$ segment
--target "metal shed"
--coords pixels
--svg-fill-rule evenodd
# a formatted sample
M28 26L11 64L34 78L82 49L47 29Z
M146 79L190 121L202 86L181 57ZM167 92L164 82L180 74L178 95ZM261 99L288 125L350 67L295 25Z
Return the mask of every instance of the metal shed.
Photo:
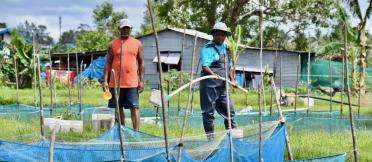
M194 30L188 29L185 30L186 38L185 37L184 53L182 58L180 57L181 53L183 33L184 29L170 28L166 28L158 32L161 56L161 60L163 64L163 69L165 72L169 69L174 69L181 70L181 60L182 62L182 70L189 73L191 70L192 59L191 59L194 37L196 33L198 37L196 48L195 61L195 65L198 65L198 71L195 71L196 75L200 74L201 67L199 63L201 48L213 37L205 33ZM274 75L276 83L279 85L279 80L280 56L282 59L282 87L295 86L298 60L298 56L301 55L301 64L308 63L303 59L307 57L308 53L303 51L293 51L269 49L263 49L262 56L263 67L267 66L268 72ZM260 81L260 48L245 47L245 48L239 57L236 68L237 72L237 79L240 79L240 84L247 87L254 88L258 88ZM159 82L158 77L158 73L155 42L154 35L152 33L138 37L137 38L141 41L144 48L145 62L146 67L145 80L148 86L152 88L158 88ZM311 57L313 57L314 53L311 53Z

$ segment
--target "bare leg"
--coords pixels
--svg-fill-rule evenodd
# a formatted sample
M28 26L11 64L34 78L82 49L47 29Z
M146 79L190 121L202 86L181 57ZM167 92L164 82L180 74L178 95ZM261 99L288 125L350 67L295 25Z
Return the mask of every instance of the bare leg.
M133 126L134 129L138 131L139 130L140 120L140 116L139 109L137 108L133 108L129 110L131 110L131 118Z

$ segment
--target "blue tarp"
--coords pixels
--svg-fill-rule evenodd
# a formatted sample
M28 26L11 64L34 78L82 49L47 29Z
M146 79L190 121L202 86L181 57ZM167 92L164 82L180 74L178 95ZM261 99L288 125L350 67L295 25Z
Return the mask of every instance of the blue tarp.
M74 82L76 83L80 78L81 77L86 78L99 80L103 80L104 65L106 61L106 57L100 57L96 59L82 72L82 73L75 77Z
M54 161L118 161L120 158L120 146L118 143L118 126L116 125L99 138L82 143L70 144L55 143L54 148ZM125 152L126 160L131 161L166 161L165 147L160 145L157 141L162 142L164 138L136 131L130 128L122 127L123 137L125 143ZM49 142L43 140L36 144L31 145L27 144L22 144L0 140L0 161L48 161L49 147ZM264 161L280 162L284 162L285 134L286 126L282 125L277 127L271 137L263 141L263 157ZM258 161L259 149L259 145L258 141L251 141L251 138L257 138L257 135L240 138L233 138L234 156L234 161L241 161L254 162ZM210 156L203 160L207 162L222 161L229 161L230 157L230 145L228 135ZM178 149L178 145L170 145L170 161L177 161ZM201 161L192 158L187 150L183 148L181 156L182 161L189 161L194 162ZM193 141L193 144L199 143L201 147L209 141ZM186 149L188 147L187 143L183 143ZM115 144L109 141L115 141Z

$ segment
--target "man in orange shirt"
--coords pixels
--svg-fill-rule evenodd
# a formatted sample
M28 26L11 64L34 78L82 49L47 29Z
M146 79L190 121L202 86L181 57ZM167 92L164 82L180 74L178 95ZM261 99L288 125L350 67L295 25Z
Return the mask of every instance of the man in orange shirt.
M125 116L123 108L130 109L131 113L131 118L134 129L139 130L140 119L139 108L139 93L143 92L144 86L144 76L145 70L143 49L142 45L140 41L130 36L132 25L128 19L121 19L119 28L120 32L120 37L112 40L109 45L108 50L107 56L107 60L104 67L104 76L103 87L106 89L110 88L110 91L113 96L108 103L108 107L112 108L116 107L114 88L114 79L110 69L114 69L116 74L116 81L118 90L119 110L121 118L121 124L125 125Z

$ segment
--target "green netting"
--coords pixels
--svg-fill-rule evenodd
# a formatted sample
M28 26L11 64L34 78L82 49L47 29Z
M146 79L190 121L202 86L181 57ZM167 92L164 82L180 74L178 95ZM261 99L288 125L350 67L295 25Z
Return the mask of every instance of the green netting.
M342 62L333 61L318 59L311 59L310 77L311 85L312 88L315 88L323 86L328 87L332 87L337 89L341 89L342 85ZM308 72L307 65L307 58L302 58L301 63L302 61L301 74L301 80L307 82L307 76ZM365 80L367 89L371 89L372 87L372 68L366 68L366 75ZM355 67L356 76L358 77L359 73L359 67L357 64ZM351 75L351 65L350 63L348 67L349 73L349 79ZM346 82L345 80L344 85L346 88ZM350 83L352 84L352 80L350 78ZM332 70L330 73L330 69ZM331 69L330 67L331 64Z
M305 110L301 112L285 112L287 123L287 129L290 134L295 135L302 135L307 132L314 132L314 130L331 134L337 134L350 133L350 123L348 116L342 115L338 112L318 112L310 111L308 114ZM245 137L250 137L243 139L248 141L257 140L257 134L259 117L257 112L245 113L241 113L237 112L236 118L239 128L243 128ZM193 155L199 152L200 139L204 140L202 119L200 111L194 111L194 114L188 118L188 127L189 131L194 131L200 133L195 136L186 138L188 145L193 147L188 150L194 153ZM39 114L38 108L22 105L2 105L0 113L0 118L5 117L11 117L23 114L22 116L34 120L36 124L38 124ZM158 117L156 117L156 109L150 108L141 108L142 121L141 122L143 126L148 125L159 129L160 133L156 135L162 135L162 116L160 112ZM182 116L184 113L183 108L180 113L180 117L178 110L173 108L167 111L168 125L171 128L170 131L179 131L182 126ZM370 116L361 116L355 119L355 125L357 129L369 132L372 134L372 120ZM98 112L106 106L100 107L84 107L82 115L84 121L84 125L91 123L91 117L93 113ZM273 111L272 116L268 113L263 116L264 123L271 123L278 120L279 113ZM144 135L138 136L134 133L132 136L126 135L128 141L147 141ZM154 143L152 138L156 139L160 137L147 134L146 138L151 138L152 147L163 147L161 139ZM215 124L218 131L223 131L223 119L216 114ZM310 159L304 160L307 161L311 160L320 161L329 161L337 158L332 156L333 157ZM171 141L172 146L177 146L178 135L174 135L174 140ZM147 146L148 142L139 142L134 145L140 147ZM77 112L79 110L77 105L73 105L70 110ZM272 130L272 124L264 125L265 130ZM54 109L53 112L56 113L65 109L60 107ZM208 153L203 153L203 155L212 155L214 149L210 149ZM335 150L330 152L330 154L338 154L340 150ZM130 126L130 119L128 116L126 124ZM14 138L7 138L2 140L19 141L17 140L10 140ZM44 114L48 115L49 110L47 107ZM204 156L201 158L196 159L208 159L208 157ZM133 132L128 127L127 132ZM27 138L27 135L22 135L22 138ZM320 156L325 156L329 154L320 154ZM8 145L15 146L12 144L4 142ZM36 135L39 133L36 129ZM221 133L221 139L224 139L222 135ZM85 140L76 140L80 142ZM220 140L219 146L223 140ZM126 115L130 115L129 111ZM164 150L160 150L162 153ZM345 151L349 150L341 150Z
M346 130L349 130L348 116L342 115L337 111L329 112L321 112L309 111L308 114L305 110L300 112L286 112L284 113L289 124L293 122L299 123L298 126L303 126L308 128L314 125L314 127L319 125L331 128L336 127L342 128ZM25 105L0 105L0 118L12 118L21 121L25 121L38 120L40 115L39 108ZM140 108L141 119L144 124L161 124L162 120L161 108L158 112L155 108ZM259 120L258 112L242 113L237 112L235 119L239 125L256 124ZM184 113L184 109L178 110L174 108L167 110L167 117L171 124L177 127L181 127ZM93 113L98 113L104 109L108 109L104 106L99 107L83 107L79 119L84 121L84 124L91 123ZM190 114L188 120L188 127L195 129L203 129L201 110L194 110L193 115ZM370 116L361 115L359 116L355 115L356 121L356 127L363 128L365 127L372 130L372 120L370 120ZM44 110L44 117L47 118L53 117L70 108L62 105L61 107L55 108L51 111L47 106ZM279 115L276 111L271 114L267 113L263 115L263 121L277 121ZM130 114L130 110L125 110L126 114L126 123L131 126ZM79 114L79 109L78 105L72 105L70 111ZM219 117L216 112L216 123L223 123L223 118ZM114 109L109 109L111 114L113 114Z

